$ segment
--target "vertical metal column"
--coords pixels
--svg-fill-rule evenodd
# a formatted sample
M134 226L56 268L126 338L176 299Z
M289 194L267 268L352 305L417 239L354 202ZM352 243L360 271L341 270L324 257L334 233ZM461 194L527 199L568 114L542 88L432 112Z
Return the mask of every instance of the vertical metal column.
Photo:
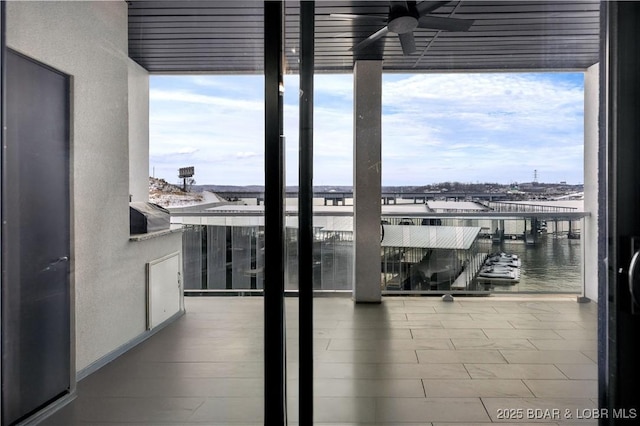
M315 2L303 0L300 4L300 75L299 124L299 218L298 252L299 260L299 400L299 423L305 425L313 425L313 207L313 134L314 46Z
M283 78L284 6L282 1L264 1L264 63L265 85L265 251L264 286L264 421L265 425L285 425L287 421L286 412L286 364L284 308L284 180L283 117Z

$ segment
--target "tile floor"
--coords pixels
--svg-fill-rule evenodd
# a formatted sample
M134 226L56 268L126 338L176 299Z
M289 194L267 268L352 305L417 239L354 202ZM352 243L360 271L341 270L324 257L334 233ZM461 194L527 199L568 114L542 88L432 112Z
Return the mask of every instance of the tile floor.
M525 296L459 297L451 304L436 298L385 298L381 305L356 305L348 298L315 298L315 418L318 425L479 425L497 422L504 424L598 424L593 419L579 419L597 406L596 329L596 304L577 304L574 296ZM262 299L257 297L189 298L185 300L187 315L78 384L78 399L45 421L44 425L261 425L263 416ZM297 422L297 299L287 298L289 424Z

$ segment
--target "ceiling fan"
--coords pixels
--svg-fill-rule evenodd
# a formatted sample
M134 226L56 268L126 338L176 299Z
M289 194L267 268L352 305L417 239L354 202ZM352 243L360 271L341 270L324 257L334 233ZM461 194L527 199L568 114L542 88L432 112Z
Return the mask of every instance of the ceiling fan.
M461 19L448 17L433 16L429 14L450 1L423 1L416 4L416 1L390 1L389 12L387 16L379 15L331 14L332 18L362 21L367 21L371 23L378 23L384 26L364 40L350 49L354 51L361 51L390 32L398 34L404 55L408 55L417 51L413 31L417 28L450 31L467 31L474 22L474 20Z

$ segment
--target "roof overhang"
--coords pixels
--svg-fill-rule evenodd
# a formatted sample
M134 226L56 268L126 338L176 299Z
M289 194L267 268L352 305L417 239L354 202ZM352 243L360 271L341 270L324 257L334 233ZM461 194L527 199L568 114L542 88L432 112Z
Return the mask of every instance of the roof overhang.
M381 247L390 247L423 248L454 250L469 250L479 235L481 228L477 227L451 226L425 226L403 225L384 225L384 230Z
M600 2L592 0L582 1L452 1L434 11L432 15L444 17L450 16L475 20L468 32L451 32L420 29L415 32L417 52L404 57L398 38L391 33L369 48L356 54L349 49L380 28L379 24L335 18L331 14L387 14L388 1L316 1L315 40L315 72L352 72L354 61L361 59L383 59L384 72L412 73L462 71L582 71L599 61L600 39ZM263 1L149 0L129 0L129 56L152 73L216 73L220 74L261 73L263 69L263 36L264 32ZM286 2L286 56L288 72L297 73L299 45L299 2Z

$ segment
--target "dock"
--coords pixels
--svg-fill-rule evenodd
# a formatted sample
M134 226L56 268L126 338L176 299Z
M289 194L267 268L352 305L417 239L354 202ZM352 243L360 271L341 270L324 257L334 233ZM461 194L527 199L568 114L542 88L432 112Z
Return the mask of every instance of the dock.
M452 290L464 290L468 289L469 285L473 280L476 276L483 264L489 253L477 253L469 264L461 273L452 284L451 287Z

